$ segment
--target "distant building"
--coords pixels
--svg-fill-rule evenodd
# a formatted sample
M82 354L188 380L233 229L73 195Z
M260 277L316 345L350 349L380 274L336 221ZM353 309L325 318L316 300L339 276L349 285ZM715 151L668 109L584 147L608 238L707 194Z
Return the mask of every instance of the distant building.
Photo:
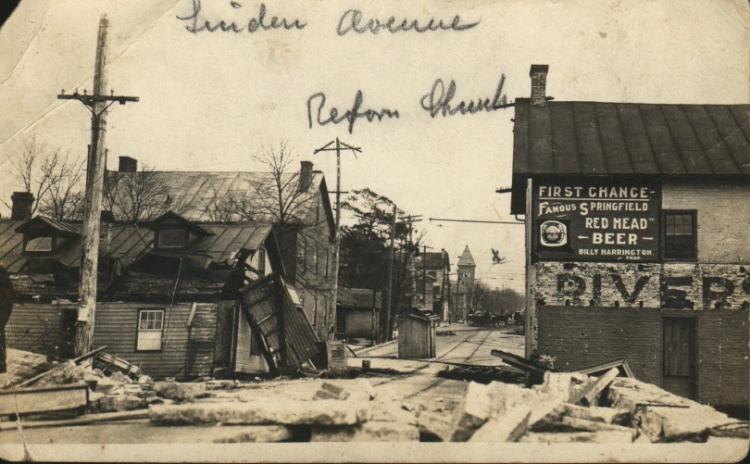
M532 97L515 99L512 214L525 214L529 254L527 267L526 356L536 352L554 357L556 369L571 370L625 358L638 378L673 392L717 405L748 407L749 381L750 237L746 229L750 219L750 105L689 105L600 102L549 101L544 93L548 66L535 65L531 67Z
M472 304L475 284L475 274L476 264L467 244L457 262L457 270L456 287L453 293L454 297L453 304L451 321L467 321L467 315L473 310Z
M336 318L337 326L337 334L343 337L351 337L372 339L377 337L378 323L383 305L383 292L371 289L351 288L339 288L337 297L338 301Z
M421 276L423 272L430 280L431 288L426 290L432 295L426 306L435 314L439 316L442 320L447 321L449 316L451 288L449 276L450 272L450 261L448 253L443 249L439 252L432 252L422 253L416 256L414 267L416 276L419 280L417 293L421 295L422 289Z

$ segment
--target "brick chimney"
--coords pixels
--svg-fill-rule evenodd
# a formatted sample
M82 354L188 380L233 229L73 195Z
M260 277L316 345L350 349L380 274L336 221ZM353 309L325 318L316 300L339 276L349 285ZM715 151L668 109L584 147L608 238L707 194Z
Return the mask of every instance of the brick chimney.
M119 156L119 172L137 172L137 160L131 157L125 156Z
M299 176L299 191L302 192L307 191L310 187L312 183L313 167L313 163L310 161L301 161L301 166Z
M549 67L548 65L533 64L530 69L531 87L531 93L530 102L532 106L544 107L546 102L546 79Z
M11 197L12 203L11 220L26 220L30 219L34 198L33 194L29 192L14 192Z

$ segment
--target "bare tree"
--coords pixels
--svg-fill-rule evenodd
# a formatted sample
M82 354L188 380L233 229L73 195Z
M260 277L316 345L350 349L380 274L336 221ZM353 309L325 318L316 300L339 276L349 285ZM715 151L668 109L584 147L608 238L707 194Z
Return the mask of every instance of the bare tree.
M240 210L250 215L249 219L271 220L275 224L282 226L291 225L315 225L309 223L311 202L315 201L316 196L298 188L300 179L299 170L294 167L299 158L292 153L286 142L282 142L275 148L265 148L260 155L253 158L262 165L268 178L262 179L254 185L252 194L249 198L241 199L238 204Z
M80 209L82 205L82 183L84 172L85 160L72 158L60 148L51 148L32 137L24 142L22 151L12 164L13 173L20 183L23 190L34 195L31 214L39 213L59 220L74 219L80 215Z
M104 207L112 212L117 219L127 222L137 222L152 219L170 210L179 213L184 210L184 205L175 204L169 194L169 190L159 177L158 173L149 167L145 165L143 170L135 172L128 172L108 171L105 178L103 201Z

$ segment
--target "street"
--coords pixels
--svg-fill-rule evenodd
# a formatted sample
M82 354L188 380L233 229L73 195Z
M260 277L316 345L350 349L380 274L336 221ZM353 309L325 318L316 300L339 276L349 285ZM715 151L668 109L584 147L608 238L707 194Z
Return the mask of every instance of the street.
M417 411L430 417L433 433L439 437L449 433L455 408L462 401L468 382L438 377L447 365L439 363L397 359L397 340L386 344L363 350L362 354L354 358L349 352L348 365L353 368L360 368L363 360L370 360L371 373L362 375L372 386L377 395L392 396ZM0 432L0 444L17 444L68 443L99 444L156 443L211 443L222 440L233 440L246 427L166 426L155 427L145 418L114 423L64 427L28 429L22 431L12 430ZM493 348L520 354L523 350L523 336L514 334L513 327L497 328L482 328L461 326L441 327L438 332L450 331L454 334L437 336L437 361L486 365L498 365L503 362L489 354ZM263 398L270 402L299 399L308 401L319 380L313 378L283 379L242 383L238 389L213 391L208 398L197 399L196 402L234 401L243 402L251 398ZM274 430L270 428L264 432L273 434Z

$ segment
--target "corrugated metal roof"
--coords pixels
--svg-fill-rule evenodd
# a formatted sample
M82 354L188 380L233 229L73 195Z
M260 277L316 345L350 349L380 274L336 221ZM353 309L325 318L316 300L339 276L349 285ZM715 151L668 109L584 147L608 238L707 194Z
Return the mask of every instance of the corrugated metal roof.
M691 105L548 101L544 107L531 106L528 99L517 99L515 105L513 173L517 176L546 174L573 175L649 175L668 176L713 175L750 175L750 105Z
M234 224L211 224L201 226L214 234L198 239L186 253L208 255L214 261L225 261L233 256L240 249L255 250L263 243L271 232L272 226L252 223L238 223ZM118 259L126 267L152 249L154 232L146 227L129 224L111 224L110 243L108 256ZM11 275L20 272L26 263L26 256L23 252L23 233L16 232L16 228L25 221L0 220L0 266L5 267ZM53 257L68 267L78 267L81 255L81 242L79 237L71 237L62 248L54 253ZM75 228L77 224L65 224Z
M208 222L226 222L222 217L220 221L214 216L223 210L221 206L226 206L230 201L249 202L257 201L259 196L265 197L258 203L267 204L269 195L274 195L274 177L268 172L247 172L165 171L150 171L150 175L155 177L154 182L160 186L160 193L164 198L160 199L156 198L154 202L160 204L189 220L203 223ZM307 191L313 196L323 180L323 174L314 170L311 188ZM285 176L286 189L290 190L299 188L296 181L297 173L290 173ZM264 222L273 222L273 217L264 217L261 211L255 211L252 220ZM131 173L125 172L107 172L108 176L142 175L142 172ZM240 221L244 219L233 214L229 221ZM127 205L119 204L115 206L122 210L129 210ZM299 196L300 203L306 202L309 197ZM125 196L118 199L119 202L125 202L129 199Z

